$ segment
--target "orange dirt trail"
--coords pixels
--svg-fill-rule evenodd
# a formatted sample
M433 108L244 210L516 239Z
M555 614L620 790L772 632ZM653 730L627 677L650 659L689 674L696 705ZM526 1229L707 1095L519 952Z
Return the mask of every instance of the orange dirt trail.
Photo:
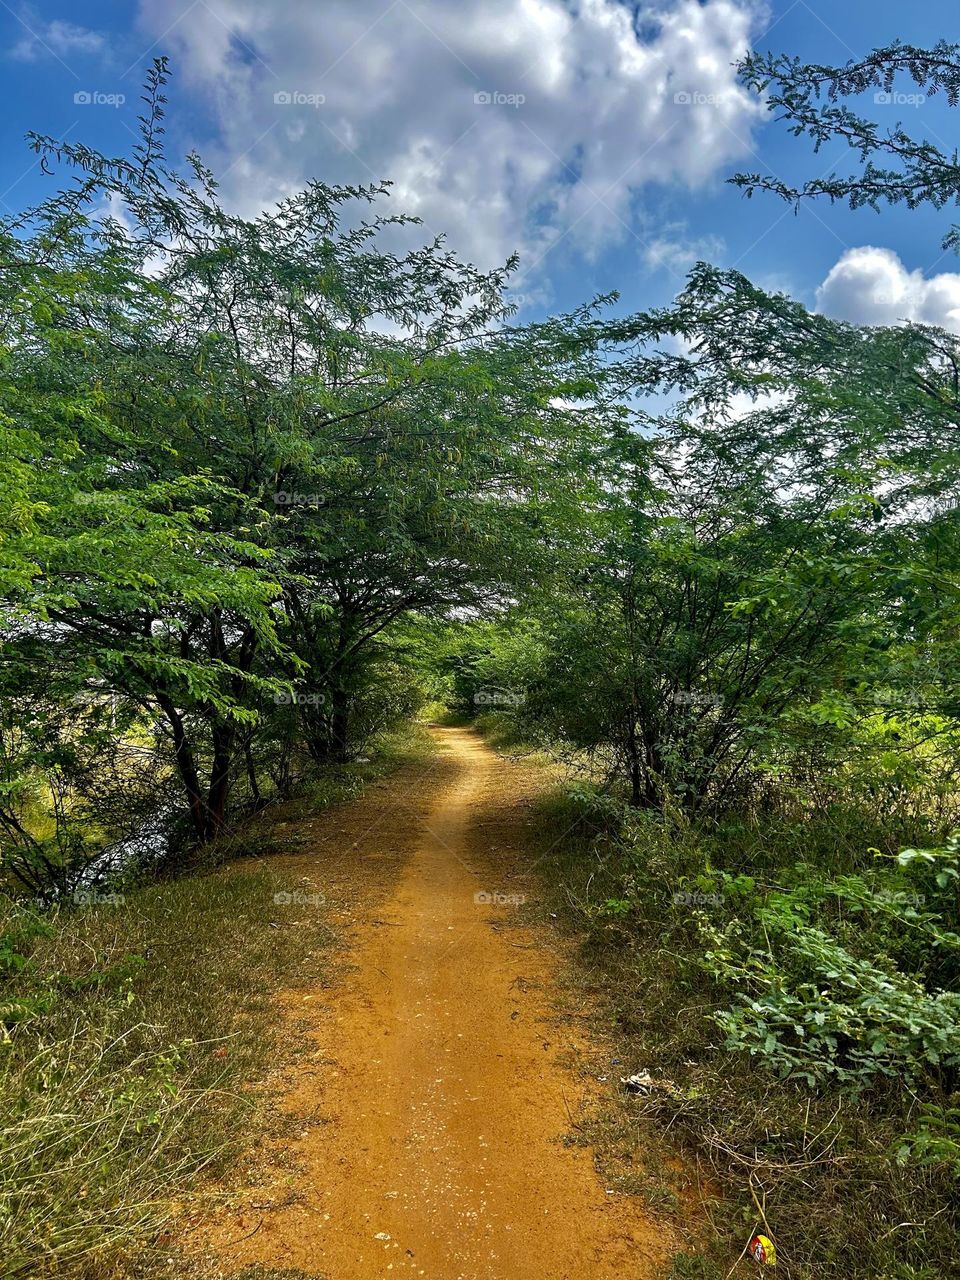
M292 1142L295 1190L287 1203L268 1209L253 1234L242 1238L250 1213L212 1227L206 1243L234 1268L255 1264L341 1280L410 1276L436 1280L645 1280L663 1274L666 1242L635 1199L606 1192L587 1148L563 1144L582 1099L585 1083L563 1064L578 1036L550 1004L559 957L549 931L518 926L513 904L477 902L478 891L510 895L534 880L516 877L519 834L504 823L504 786L517 814L515 769L466 730L436 730L443 754L440 784L413 809L400 807L378 830L380 848L405 835L409 853L387 898L366 910L361 902L351 941L351 969L336 989L309 1005L317 1068L297 1073L284 1106L295 1116L323 1116ZM384 799L372 793L358 803L370 820ZM490 850L490 827L502 848Z

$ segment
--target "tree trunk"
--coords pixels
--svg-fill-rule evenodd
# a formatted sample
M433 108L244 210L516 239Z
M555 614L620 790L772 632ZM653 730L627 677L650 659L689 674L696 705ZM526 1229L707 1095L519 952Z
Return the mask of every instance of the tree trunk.
M214 726L212 733L213 745L213 756L206 808L205 839L213 839L224 829L226 816L226 804L229 791L229 777L234 737L234 730L222 723Z
M171 699L166 694L157 694L157 700L170 725L174 743L174 756L177 770L186 793L192 825L196 836L201 840L205 838L206 820L199 776L194 757L182 718Z
M304 704L299 708L302 733L309 755L314 762L321 763L329 759L331 752L330 732L328 718L313 704Z
M248 737L244 744L244 757L248 782L250 788L251 796L255 808L259 808L263 802L256 774L255 762L253 756L251 741Z
M332 750L334 759L340 762L347 761L349 752L349 696L344 688L336 687L331 694L331 728Z
M638 808L643 804L643 768L640 753L635 716L631 712L629 720L626 748L631 788L631 806Z

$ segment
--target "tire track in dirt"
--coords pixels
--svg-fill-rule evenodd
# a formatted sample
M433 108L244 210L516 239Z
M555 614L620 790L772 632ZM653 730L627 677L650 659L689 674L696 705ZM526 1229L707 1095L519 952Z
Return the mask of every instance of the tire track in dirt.
M630 1276L637 1280L661 1274L667 1252L659 1230L634 1199L606 1194L587 1149L565 1144L584 1084L560 1063L577 1046L576 1035L550 1008L558 960L545 931L518 926L510 903L477 901L477 895L515 895L517 855L489 849L489 830L510 838L501 821L503 774L511 768L467 730L436 730L442 749L438 793L429 805L403 805L395 817L374 812L384 798L373 793L355 807L377 824L376 846L340 856L376 859L394 841L412 849L387 897L360 905L349 952L353 969L330 998L309 1005L309 1034L317 1043L310 1070L299 1071L283 1104L291 1116L320 1118L290 1144L296 1170L294 1196L265 1212L255 1232L240 1240L251 1216L237 1207L202 1231L205 1244L237 1270L251 1263L343 1280L406 1276L437 1280L565 1280ZM310 994L289 995L301 1021Z

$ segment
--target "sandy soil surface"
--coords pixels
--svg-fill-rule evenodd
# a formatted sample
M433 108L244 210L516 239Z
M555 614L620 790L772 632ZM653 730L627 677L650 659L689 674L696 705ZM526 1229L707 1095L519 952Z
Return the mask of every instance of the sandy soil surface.
M634 1198L610 1194L598 1177L590 1150L566 1142L586 1085L568 1066L580 1032L555 1012L558 943L548 929L521 925L516 899L536 892L536 876L516 857L533 775L499 758L469 730L436 729L442 751L433 767L375 787L329 830L320 824L297 861L305 885L330 883L349 904L347 966L332 990L287 992L278 1011L312 1046L286 1084L283 1106L292 1122L281 1171L260 1173L284 1194L240 1196L198 1231L201 1248L233 1274L258 1266L336 1280L405 1276L442 1280L623 1280L662 1276L670 1243Z

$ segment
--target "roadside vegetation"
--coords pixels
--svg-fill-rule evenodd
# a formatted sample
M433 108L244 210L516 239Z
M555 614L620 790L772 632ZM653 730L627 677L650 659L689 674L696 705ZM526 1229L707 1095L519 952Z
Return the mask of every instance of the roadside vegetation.
M275 993L292 985L326 987L337 964L338 937L322 879L305 880L275 855L302 854L306 819L358 797L368 784L404 766L422 766L433 748L424 731L414 730L377 742L370 763L337 766L299 788L298 794L205 848L202 862L188 873L130 885L43 910L26 902L7 901L0 916L3 1039L0 1075L0 1240L3 1276L73 1275L88 1280L167 1272L166 1261L183 1243L170 1233L185 1205L218 1184L281 1119L271 1109L272 1081L299 1051L276 1017Z
M734 272L698 263L671 307L623 317L612 294L536 324L515 325L506 293L515 262L481 273L388 206L388 187L331 188L318 181L254 220L232 214L197 156L177 170L163 152L165 61L149 73L139 143L128 158L34 136L45 171L74 178L44 204L0 225L0 630L0 872L3 878L0 1235L7 1274L104 1275L103 1260L157 1239L171 1202L202 1172L234 1157L271 1042L266 1000L286 972L322 976L324 930L273 930L262 906L290 888L264 863L227 877L211 868L238 855L279 805L342 796L382 759L380 743L430 703L567 762L573 779L555 816L553 873L564 915L605 988L627 1059L652 1077L623 1103L665 1123L721 1189L725 1204L701 1253L676 1259L675 1277L727 1278L755 1230L774 1241L782 1274L812 1280L931 1280L960 1271L956 1191L960 1164L960 344L955 334L919 325L867 329L831 320ZM754 56L741 72L801 136L850 141L861 171L789 190L750 174L734 178L748 193L943 206L960 198L955 160L898 129L887 137L855 114L856 95L909 76L928 93L960 94L960 49L891 47L843 69Z
M568 765L571 779L546 817L548 879L556 886L555 909L580 939L581 979L600 989L624 1075L638 1074L612 1123L628 1183L630 1160L643 1164L643 1136L667 1128L701 1172L708 1230L702 1248L676 1257L674 1276L724 1280L758 1231L774 1240L781 1272L794 1277L930 1280L960 1272L956 1189L960 1170L960 849L957 777L960 682L957 642L959 349L954 335L920 326L865 330L815 314L730 272L698 264L673 306L613 325L633 385L675 394L674 411L649 419L635 444L634 465L605 496L562 584L527 593L502 615L448 626L434 649L435 671L452 707L502 743L548 751ZM949 156L930 169L934 148L897 130L888 137L855 114L855 95L908 77L955 102L960 70L956 47L920 51L893 46L845 68L805 67L786 58L752 56L742 74L802 136L851 141L863 171L791 188L748 174L735 180L750 193L769 189L791 201L823 196L876 206L883 202L956 204L960 174ZM673 1194L661 1168L653 1201L670 1204Z
M674 1279L722 1280L757 1231L776 1241L779 1271L790 1276L943 1277L957 1270L956 1005L956 982L937 945L954 910L931 865L905 867L861 852L876 830L826 821L805 827L736 819L714 825L651 817L582 786L559 793L542 817L548 904L577 943L574 984L599 993L599 1028L615 1051L611 1079L639 1075L644 1084L601 1110L587 1136L597 1147L609 1185L639 1194L694 1238L674 1261ZM667 1133L683 1166L665 1163L657 1140ZM837 874L837 853L851 870Z

